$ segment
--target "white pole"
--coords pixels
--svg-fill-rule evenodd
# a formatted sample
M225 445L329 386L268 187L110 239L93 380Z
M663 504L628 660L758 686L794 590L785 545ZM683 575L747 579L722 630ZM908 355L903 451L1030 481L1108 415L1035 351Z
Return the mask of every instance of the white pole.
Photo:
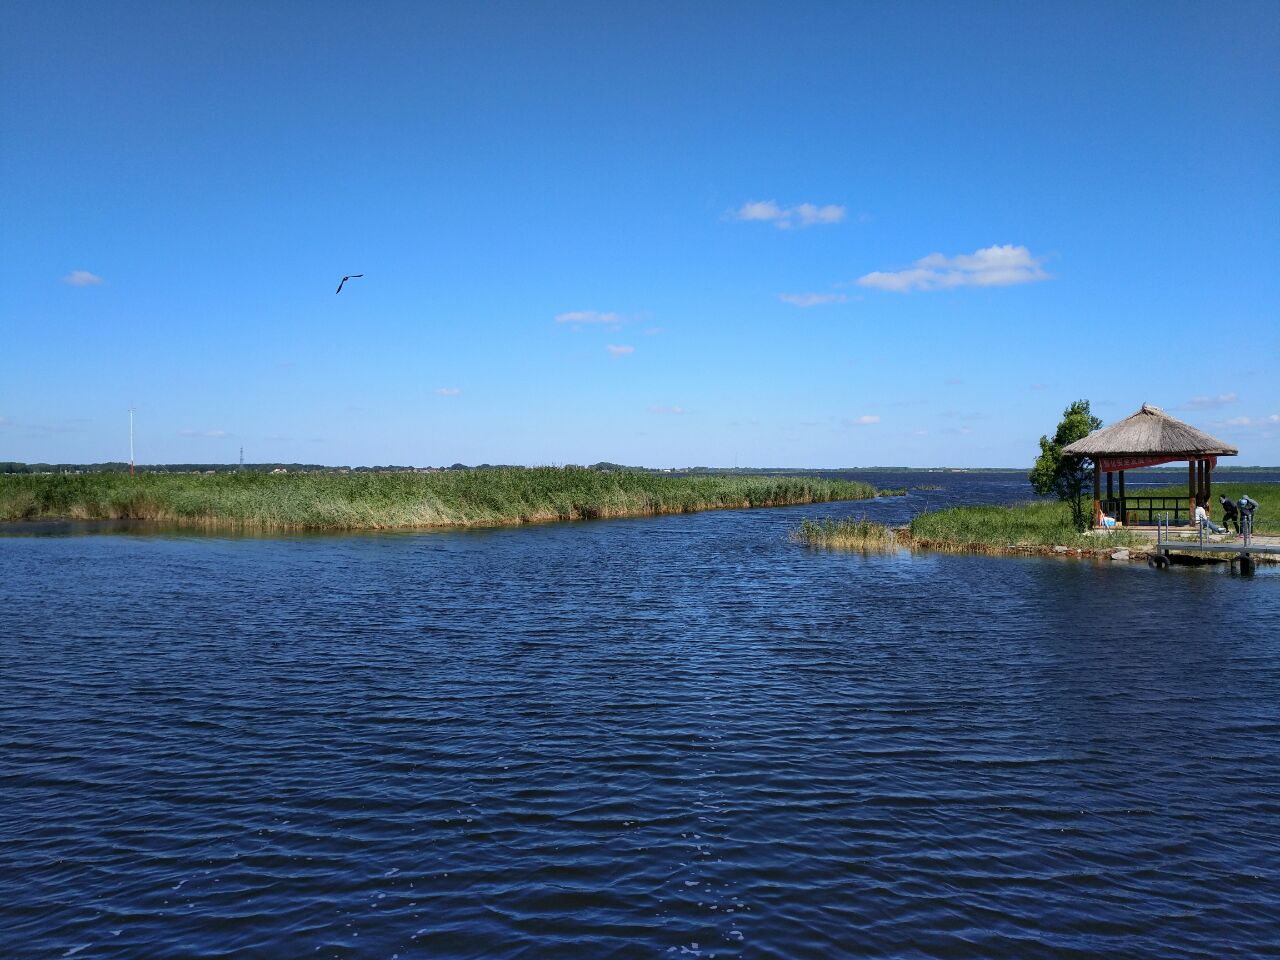
M130 428L130 474L134 475L134 408L129 408Z

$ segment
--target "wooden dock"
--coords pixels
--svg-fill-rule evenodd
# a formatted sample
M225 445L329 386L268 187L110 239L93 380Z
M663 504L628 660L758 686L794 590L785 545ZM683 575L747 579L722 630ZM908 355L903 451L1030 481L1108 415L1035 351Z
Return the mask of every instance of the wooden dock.
M1269 536L1252 536L1247 539L1239 538L1215 539L1209 536L1185 536L1173 538L1166 527L1157 534L1151 563L1160 568L1167 568L1172 554L1203 554L1223 556L1233 565L1239 564L1241 572L1252 572L1255 555L1280 555L1280 538Z

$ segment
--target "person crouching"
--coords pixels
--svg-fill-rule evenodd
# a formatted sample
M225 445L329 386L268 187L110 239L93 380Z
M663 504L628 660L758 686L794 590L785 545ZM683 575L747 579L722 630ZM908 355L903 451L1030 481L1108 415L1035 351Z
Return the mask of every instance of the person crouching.
M1245 494L1240 499L1238 503L1239 519L1245 528L1249 530L1250 535L1252 535L1254 524L1254 512L1258 506L1257 502Z
M1235 532L1240 535L1241 532L1240 521L1237 507L1234 501L1224 495L1220 495L1220 501L1223 512L1223 526L1229 533L1233 523L1235 526Z

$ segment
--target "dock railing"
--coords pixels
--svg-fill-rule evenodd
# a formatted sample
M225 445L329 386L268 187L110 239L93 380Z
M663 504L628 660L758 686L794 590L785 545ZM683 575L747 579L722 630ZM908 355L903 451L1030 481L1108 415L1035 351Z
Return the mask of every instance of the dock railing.
M1171 520L1169 512L1156 515L1155 519L1157 530L1156 544L1157 548L1172 544L1171 535ZM1243 538L1243 548L1247 550L1252 544L1252 535L1253 531L1252 516L1245 514L1240 517L1238 526ZM1200 546L1204 547L1206 534L1205 525L1197 524L1197 533Z
M1150 565L1167 570L1175 553L1191 553L1200 552L1227 559L1235 571L1237 567L1242 574L1253 574L1257 554L1280 556L1280 546L1265 542L1256 546L1253 542L1253 526L1249 517L1241 517L1240 535L1244 543L1239 543L1230 538L1227 542L1206 542L1206 531L1202 526L1198 532L1198 541L1186 536L1176 541L1172 540L1171 521L1168 513L1162 513L1156 517L1157 535L1154 553L1147 558Z
M1157 533L1156 542L1156 547L1158 551L1166 548L1178 546L1172 541L1170 513L1166 512L1156 516ZM1205 547L1205 525L1196 523L1196 531L1200 547ZM1179 542L1185 550L1188 543L1184 540ZM1246 547L1248 542L1246 538Z

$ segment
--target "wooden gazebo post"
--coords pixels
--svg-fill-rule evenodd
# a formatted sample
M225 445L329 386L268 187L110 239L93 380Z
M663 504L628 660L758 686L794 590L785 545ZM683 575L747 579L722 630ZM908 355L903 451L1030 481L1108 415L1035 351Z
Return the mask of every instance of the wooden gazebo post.
M1099 525L1101 517L1101 508L1100 504L1101 494L1101 461L1095 458L1094 463L1094 495L1093 514L1095 527Z
M1188 517L1193 519L1196 505L1196 461L1193 459L1188 459L1188 479L1189 501L1189 508Z

